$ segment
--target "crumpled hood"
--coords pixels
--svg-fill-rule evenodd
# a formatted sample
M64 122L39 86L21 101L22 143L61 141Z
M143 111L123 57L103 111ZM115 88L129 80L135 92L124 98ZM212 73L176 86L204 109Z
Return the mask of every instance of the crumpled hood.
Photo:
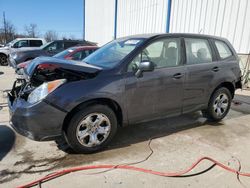
M52 57L42 57L44 56L36 58L24 69L25 74L31 77L38 65L47 64L49 64L57 66L59 68L75 71L79 72L90 73L97 73L97 72L102 70L102 68L79 61L75 61L60 59Z

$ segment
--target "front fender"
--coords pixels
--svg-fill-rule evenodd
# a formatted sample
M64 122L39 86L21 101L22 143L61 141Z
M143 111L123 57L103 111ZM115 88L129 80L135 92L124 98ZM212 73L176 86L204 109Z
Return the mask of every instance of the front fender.
M103 78L98 76L95 78L86 80L82 80L66 83L60 87L55 90L54 92L47 96L46 100L55 105L63 109L68 112L69 112L77 106L87 101L101 98L110 99L116 102L121 108L123 112L125 112L124 105L125 107L124 100L125 95L123 95L125 86L122 76L118 75L114 75L112 76Z

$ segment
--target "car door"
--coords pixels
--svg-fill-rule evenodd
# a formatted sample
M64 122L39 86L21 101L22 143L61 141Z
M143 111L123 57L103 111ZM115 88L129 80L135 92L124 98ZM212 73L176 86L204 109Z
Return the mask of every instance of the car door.
M180 64L182 63L181 56L181 40L178 38L163 38L153 42L140 52L131 62L128 67L128 71L126 77L125 92L127 112L129 121L129 123L135 123L165 116L177 115L181 113L182 103L183 86L185 77L185 67ZM151 72L144 72L142 77L138 78L135 75L138 65L143 61L152 61L155 65L155 69Z
M213 82L217 74L219 74L219 66L220 66L217 62L215 58L214 52L211 46L209 41L205 38L185 38L186 58L186 68L187 72L186 81L184 85L183 111L185 113L193 111L198 110L206 106L209 98L209 89L213 86Z

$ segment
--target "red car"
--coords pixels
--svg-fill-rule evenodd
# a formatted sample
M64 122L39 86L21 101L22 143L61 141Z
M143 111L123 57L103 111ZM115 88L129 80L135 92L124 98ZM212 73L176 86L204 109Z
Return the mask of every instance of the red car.
M61 59L73 60L80 61L82 60L93 52L99 48L100 47L94 46L75 46L77 47L72 47L65 50L53 56L53 57ZM25 68L32 60L31 61L27 61L19 64L17 66L16 72L17 72L21 69Z

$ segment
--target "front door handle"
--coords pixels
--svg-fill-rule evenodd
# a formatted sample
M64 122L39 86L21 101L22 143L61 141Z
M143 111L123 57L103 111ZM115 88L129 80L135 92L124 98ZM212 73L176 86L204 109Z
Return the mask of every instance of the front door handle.
M177 73L173 75L173 78L175 79L179 79L184 75L180 73Z
M212 71L217 72L219 71L219 67L215 66L217 67L213 67L212 70Z

